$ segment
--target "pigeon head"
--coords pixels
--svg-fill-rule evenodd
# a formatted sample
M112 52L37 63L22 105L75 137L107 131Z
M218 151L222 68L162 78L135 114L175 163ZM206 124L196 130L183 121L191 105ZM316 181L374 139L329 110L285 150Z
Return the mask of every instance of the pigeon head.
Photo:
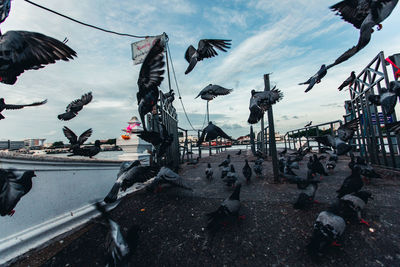
M208 168L211 168L211 164L209 162L207 165Z
M30 171L25 171L23 175L22 176L23 178L27 178L32 179L30 178L36 177L36 175L33 170L28 170Z
M253 97L256 92L255 90L254 90L255 89L251 90L251 94Z
M98 147L100 147L101 142L98 140L95 141L95 146Z
M228 153L227 158L230 159L230 154L229 155Z

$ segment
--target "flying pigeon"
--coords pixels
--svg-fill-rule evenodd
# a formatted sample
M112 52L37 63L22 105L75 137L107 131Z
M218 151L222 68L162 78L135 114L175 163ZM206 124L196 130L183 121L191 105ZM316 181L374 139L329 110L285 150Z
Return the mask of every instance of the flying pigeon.
M140 228L135 224L130 227L126 235L122 234L121 228L113 219L112 221L110 214L106 210L104 206L99 203L95 204L97 210L101 213L102 218L107 222L106 225L108 229L108 232L106 240L107 257L106 262L107 262L106 266L129 266L129 261L132 255L138 244L139 237L138 233Z
M372 102L373 104L378 106L382 106L382 107L387 115L394 113L394 109L396 105L397 101L397 99L400 95L400 82L396 81L391 81L389 84L389 89L383 88L381 88L380 93L380 95L370 95L368 96L368 100Z
M341 216L341 211L339 206L336 202L330 206L327 211L322 211L318 216L314 224L312 237L310 242L307 246L308 253L312 256L317 256L324 252L326 248L332 245L337 246L341 246L335 242L343 235L346 226L346 222L344 220Z
M328 69L325 64L323 64L318 72L312 76L306 81L302 83L299 83L299 85L308 84L308 86L306 90L304 91L306 92L310 91L314 86L316 83L320 83L322 78L327 74L327 69Z
M202 90L200 92L195 98L196 100L200 95L202 99L209 101L214 99L215 97L223 95L227 95L231 93L234 90L232 89L227 89L218 85L209 84L208 86L207 86Z
M42 105L46 103L47 103L47 99L43 101L39 102L35 102L31 104L20 104L22 105L7 104L5 103L4 98L0 98L0 120L5 119L5 118L1 113L4 109L9 110L21 109L25 107L32 106L37 106Z
M363 186L363 182L360 175L361 171L361 169L359 166L355 165L352 170L352 172L350 176L346 177L341 186L336 192L338 193L337 197L340 198L347 194L350 194L359 191Z
M251 178L252 174L252 170L251 167L250 167L247 159L245 159L245 165L242 170L243 175L246 179L246 182L249 183L250 183Z
M158 168L150 166L141 166L140 160L135 160L137 161L128 162L128 164L124 163L121 164L119 174L118 172L117 178L111 190L103 200L107 203L111 203L116 202L119 190L126 191L126 189L130 187L135 183L142 183L157 175Z
M338 88L339 92L340 91L344 88L348 86L351 86L356 79L356 76L354 71L352 71L350 75Z
M364 208L370 198L373 199L371 193L367 191L359 191L354 193L345 195L339 199L339 203L343 212L343 217L348 220L349 220L357 216L358 221L369 226L368 222L365 221L361 216L361 212Z
M204 141L207 142L217 138L218 137L220 137L231 140L233 139L225 133L221 128L215 125L210 121L207 127L204 128L200 137L197 143L198 146L200 146Z
M224 52L227 52L231 45L231 40L215 39L203 39L199 41L197 51L191 44L187 49L185 53L185 58L189 64L184 74L187 74L193 70L198 61L200 61L206 58L210 58L218 55L215 49L216 48Z
M163 52L164 52L164 47L160 39L157 39L155 43L147 55L143 63L140 71L138 80L137 84L139 89L137 94L138 108L144 131L147 131L144 116L148 113L152 111L154 106L157 104L159 97L159 87L164 78L162 76L164 72L163 68L165 64Z
M312 125L312 121L311 121L304 126L305 128L311 126Z
M11 0L1 0L0 3L0 23L3 23L8 16L10 11L11 5Z
M3 216L7 215L12 216L15 212L14 208L22 197L30 191L32 187L32 178L36 176L34 172L30 170L22 173L22 175L18 175L15 170L11 169L0 169L0 215Z
M318 184L320 181L313 180L311 181L302 181L298 183L298 188L302 190L301 191L296 202L292 206L296 209L307 209L314 201L315 195L318 188Z
M155 191L159 191L165 186L170 186L177 187L193 191L194 190L186 185L185 184L183 178L176 173L174 172L170 169L166 167L161 167L161 168L157 175L153 181L149 186L148 189L152 190L153 188Z
M83 156L91 158L99 153L101 149L99 140L96 140L94 146L84 147L82 147L83 143L90 137L92 133L92 129L91 128L82 133L78 138L76 134L70 129L68 127L64 126L63 131L64 134L71 144L70 151L72 151L72 154L67 155L70 156Z
M229 198L225 199L216 211L206 214L208 218L208 223L206 228L211 232L214 232L221 228L221 227L239 216L240 202L240 194L241 184L237 184L234 191Z
M210 163L208 163L205 172L207 180L211 181L213 178L213 170Z
M75 117L78 113L78 112L82 110L84 105L86 105L91 102L93 97L91 92L90 92L81 96L81 98L73 101L66 107L65 113L58 115L58 119L66 121L71 119Z
M239 181L239 177L237 173L235 171L234 166L232 163L230 166L230 169L227 174L223 179L223 183L224 181L227 186L232 186L232 187L236 186Z
M248 123L253 124L257 123L262 117L265 111L266 111L274 104L280 101L283 97L283 93L278 89L276 89L276 85L274 88L269 91L260 91L258 92L254 90L251 91L251 95L249 107L250 113L248 120Z
M231 154L228 154L226 159L220 164L219 163L218 167L225 166L229 166L230 162L231 162L230 155Z

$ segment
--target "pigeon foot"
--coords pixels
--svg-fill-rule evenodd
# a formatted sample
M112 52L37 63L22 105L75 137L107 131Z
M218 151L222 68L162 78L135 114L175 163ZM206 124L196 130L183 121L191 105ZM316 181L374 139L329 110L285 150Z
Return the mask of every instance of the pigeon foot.
M360 223L364 224L368 226L369 226L369 223L363 219L361 217L360 222Z
M343 245L340 244L335 241L334 240L331 244L331 246L339 247Z

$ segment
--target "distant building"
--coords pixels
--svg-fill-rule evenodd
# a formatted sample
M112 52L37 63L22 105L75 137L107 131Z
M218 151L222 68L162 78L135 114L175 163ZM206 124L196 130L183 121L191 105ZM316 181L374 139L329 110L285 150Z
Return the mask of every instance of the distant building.
M188 136L188 142L196 142L198 141L198 137L196 136ZM179 141L180 143L184 143L185 141L185 137L179 137Z
M5 149L12 150L17 150L25 147L24 141L14 141L8 140L6 141L0 141L0 150L7 150Z
M43 147L44 145L44 141L47 139L26 139L23 141L25 145L25 147L32 148L36 148Z

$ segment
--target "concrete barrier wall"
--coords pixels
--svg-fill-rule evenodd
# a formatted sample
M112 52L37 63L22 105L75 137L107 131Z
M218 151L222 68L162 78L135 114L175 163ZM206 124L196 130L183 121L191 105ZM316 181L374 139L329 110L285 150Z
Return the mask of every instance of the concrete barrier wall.
M97 214L92 205L97 200L102 200L111 188L116 178L121 162L92 159L80 159L24 156L11 156L7 153L0 153L0 168L14 168L19 171L34 170L37 176L33 178L33 186L30 192L22 198L15 208L15 213L12 217L8 216L0 217L0 265L15 257L42 243L87 221Z

